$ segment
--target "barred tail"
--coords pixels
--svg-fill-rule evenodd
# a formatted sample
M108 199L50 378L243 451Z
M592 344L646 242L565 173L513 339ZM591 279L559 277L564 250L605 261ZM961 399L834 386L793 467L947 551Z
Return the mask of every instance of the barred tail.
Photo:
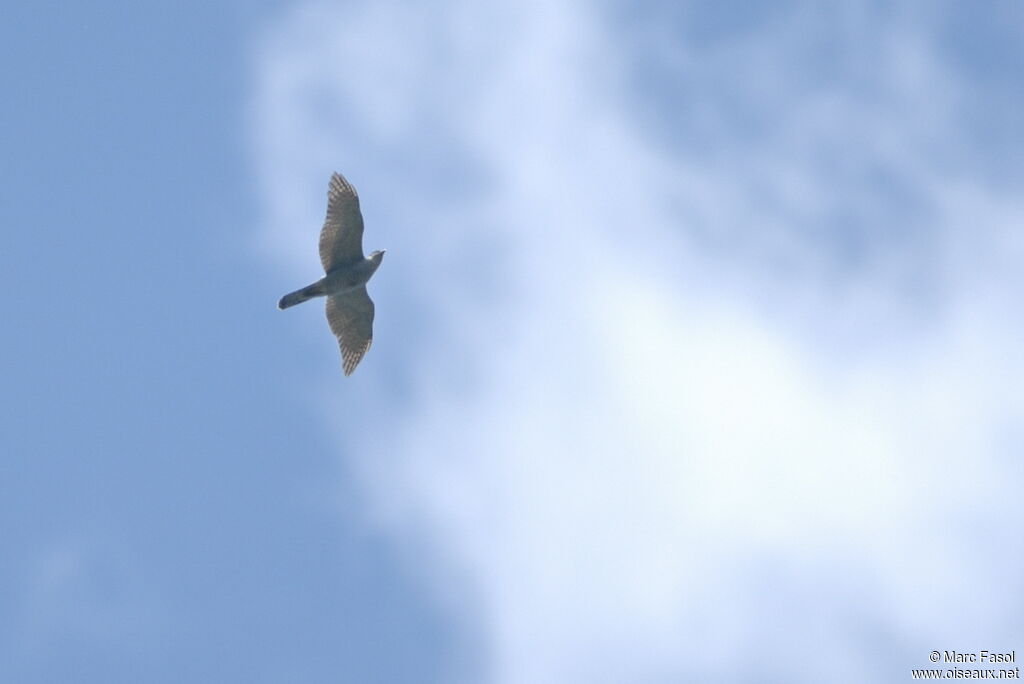
M315 283L285 295L278 303L278 308L282 310L301 303L313 298L324 294L320 283Z

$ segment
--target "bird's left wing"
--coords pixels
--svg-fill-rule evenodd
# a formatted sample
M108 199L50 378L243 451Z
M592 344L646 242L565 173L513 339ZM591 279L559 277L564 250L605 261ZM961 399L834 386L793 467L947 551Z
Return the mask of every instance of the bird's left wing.
M326 302L326 314L330 328L338 340L341 352L344 372L346 376L351 374L371 345L372 339L372 327L375 310L374 305L367 292L365 286L348 293L328 296Z
M363 221L356 191L341 174L334 173L330 180L328 190L328 206L324 224L319 238L319 251L322 265L326 273L333 268L357 262L364 258L362 247Z

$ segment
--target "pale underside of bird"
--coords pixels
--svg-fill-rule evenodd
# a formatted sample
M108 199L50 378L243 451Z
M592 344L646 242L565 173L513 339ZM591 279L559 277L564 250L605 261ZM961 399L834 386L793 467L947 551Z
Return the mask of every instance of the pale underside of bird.
M358 196L353 186L340 174L333 173L328 188L328 204L326 216L319 240L319 253L325 276L316 282L286 295L279 300L278 308L285 309L316 297L326 297L326 312L328 323L340 346L343 369L346 376L351 374L370 347L375 309L366 289L366 284L380 265L385 250L378 250L364 258L362 245L363 223Z

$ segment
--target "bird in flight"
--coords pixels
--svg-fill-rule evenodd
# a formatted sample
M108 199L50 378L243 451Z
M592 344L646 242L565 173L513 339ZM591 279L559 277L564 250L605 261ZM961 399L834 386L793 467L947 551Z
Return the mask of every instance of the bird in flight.
M328 187L328 203L326 216L319 240L320 259L326 275L316 282L282 297L277 306L282 310L316 297L326 296L326 314L328 323L340 346L343 369L346 376L352 373L371 345L374 305L367 292L366 284L382 262L384 250L377 250L364 258L362 244L363 222L356 190L342 175L333 172Z

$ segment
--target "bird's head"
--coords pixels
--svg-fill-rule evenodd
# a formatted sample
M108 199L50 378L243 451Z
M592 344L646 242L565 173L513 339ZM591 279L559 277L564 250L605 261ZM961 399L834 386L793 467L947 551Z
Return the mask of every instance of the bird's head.
M374 263L374 264L379 265L383 257L386 250L376 250L369 255L368 259Z

